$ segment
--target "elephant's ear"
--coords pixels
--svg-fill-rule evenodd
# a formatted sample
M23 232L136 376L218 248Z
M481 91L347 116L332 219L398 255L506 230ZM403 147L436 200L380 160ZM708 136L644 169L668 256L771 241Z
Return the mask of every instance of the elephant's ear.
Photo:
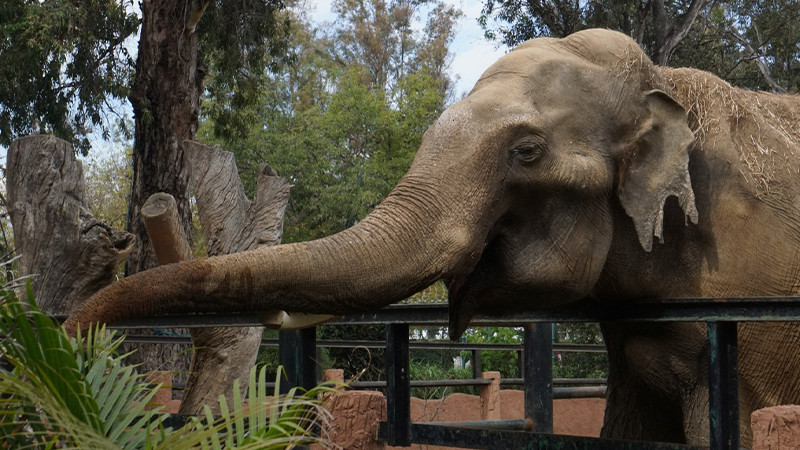
M637 133L633 152L624 163L621 173L618 193L621 204L629 216L633 219L640 243L647 252L651 251L653 236L658 237L663 244L663 210L666 199L670 196L676 196L685 214L696 224L698 216L688 170L689 156L689 149L694 137L688 126L685 109L667 94L657 90L644 93L645 118Z

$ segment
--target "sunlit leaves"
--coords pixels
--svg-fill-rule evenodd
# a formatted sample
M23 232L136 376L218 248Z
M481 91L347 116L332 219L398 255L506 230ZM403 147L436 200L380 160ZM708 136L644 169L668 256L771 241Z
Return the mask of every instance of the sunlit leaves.
M113 103L124 100L127 94L134 63L124 41L137 30L139 22L129 0L4 0L0 5L0 77L0 145L9 145L14 138L28 133L47 132L73 142L77 148L85 154L89 146L86 134L96 126L106 134L114 119L107 116Z
M283 449L295 445L319 442L317 426L328 421L328 414L321 406L323 395L337 392L342 387L334 383L325 383L307 392L292 388L287 395L279 396L282 371L278 375L273 393L266 390L265 370L251 369L246 400L237 383L231 399L219 398L221 414L213 417L210 413L190 420L185 426L175 430L162 426L167 415L161 412L161 407L150 402L160 386L154 386L123 361L128 355L116 354L122 340L108 334L101 327L90 331L87 336L70 339L59 324L39 311L28 288L28 305L23 305L6 285L0 285L0 392L0 440L6 448L168 449L223 448Z
M213 120L211 113L199 132L201 139L215 141L235 154L247 188L253 190L255 169L260 162L267 162L294 185L284 227L284 242L311 239L334 233L353 225L373 209L389 192L409 166L425 131L444 108L450 84L445 68L449 61L448 44L452 40L454 25L461 12L438 2L385 3L377 0L348 0L337 3L341 14L335 26L322 31L315 30L298 18L293 21L289 45L295 61L279 73L271 73L259 106L244 112L256 118L246 137L235 139L218 133L220 116ZM203 110L225 110L227 104L215 102L217 97L206 97ZM420 16L422 12L431 12L425 22Z
M675 1L655 2L637 0L580 2L502 0L486 0L479 22L489 39L497 39L510 47L532 38L542 36L562 37L583 29L596 27L618 30L634 38L654 61L679 67L688 66L712 72L735 85L752 89L798 92L800 83L800 2L793 0L772 1L756 0L740 0L721 2L693 1ZM680 37L676 47L672 48L664 43L674 36ZM685 34L677 33L685 25L689 25ZM698 6L697 16L692 15L692 8Z

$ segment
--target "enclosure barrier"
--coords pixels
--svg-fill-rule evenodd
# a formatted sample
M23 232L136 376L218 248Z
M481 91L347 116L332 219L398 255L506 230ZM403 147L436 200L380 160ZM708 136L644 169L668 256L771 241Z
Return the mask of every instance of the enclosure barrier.
M525 326L526 356L524 365L525 393L525 415L533 421L532 431L521 431L518 422L470 422L467 427L450 424L412 423L410 417L408 338L409 324L424 326L448 323L448 307L440 305L411 305L393 306L376 312L347 316L335 322L345 324L387 324L387 421L380 424L378 438L392 445L408 446L412 443L474 448L583 449L689 449L698 447L676 444L611 440L607 439L552 435L552 400L553 396L550 329L551 322L604 322L681 321L706 322L709 353L709 401L710 449L739 449L737 321L800 321L800 297L770 297L765 298L691 299L644 301L592 308L577 307L519 313L509 316L476 316L471 324L475 326ZM294 385L308 387L317 384L314 365L316 333L314 329L281 332L281 358ZM252 326L259 325L252 314L213 315L169 316L116 323L115 327L147 327Z
M420 380L411 380L409 385L413 388L442 387L480 387L489 384L490 380L482 378L483 371L480 353L482 350L503 351L517 351L520 364L519 373L523 373L524 352L525 346L521 344L471 343L417 339L410 339L409 350L420 349L451 350L465 350L471 352L471 365L472 379ZM606 378L553 378L553 399L604 398L606 391ZM385 340L316 339L316 360L322 360L319 350L323 348L346 348L350 349L359 347L377 349L383 349L387 346ZM179 335L165 332L161 334L151 335L125 335L126 343L159 345L178 344L193 345L189 334ZM588 344L552 343L552 352L599 353L606 353L605 345ZM348 388L355 389L383 389L387 387L387 381L356 381L347 382ZM524 378L501 378L499 382L501 386L524 386L525 382ZM262 338L260 346L271 347L280 347L280 338ZM185 384L177 383L170 383L173 390L184 390ZM316 363L316 379L321 380L320 366ZM274 388L275 382L267 382L266 387ZM335 322L324 326L336 326Z

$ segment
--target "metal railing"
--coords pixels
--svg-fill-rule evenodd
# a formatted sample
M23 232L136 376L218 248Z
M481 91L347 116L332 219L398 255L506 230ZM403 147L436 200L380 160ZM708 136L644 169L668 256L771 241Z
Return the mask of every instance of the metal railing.
M516 351L521 365L524 360L524 345L505 343L477 343L457 342L432 339L410 339L409 346L411 350L444 350L467 351L471 353L471 366L472 378L458 379L427 379L410 381L412 388L443 387L472 387L479 388L492 382L481 377L483 367L481 355L481 351ZM554 399L578 398L604 398L606 390L606 378L553 378ZM386 341L379 340L316 339L316 361L322 360L318 349L325 348L349 348L385 349ZM155 345L178 344L192 345L191 336L166 333L158 335L125 335L126 343ZM553 343L552 352L597 353L606 353L605 345L591 344ZM364 381L356 380L348 382L348 387L352 389L386 389L387 381ZM500 378L500 386L524 386L525 380L521 377ZM262 338L260 345L264 347L279 347L280 338ZM178 381L171 385L173 390L183 390L186 386ZM320 365L316 364L316 379L321 380ZM268 388L274 387L275 382L266 382ZM518 373L522 373L521 366ZM327 324L325 326L337 326Z
M387 420L379 426L379 438L391 445L428 444L478 448L531 448L616 449L620 447L646 449L676 449L699 448L679 444L620 441L605 439L552 435L552 401L553 397L551 333L548 322L674 322L707 322L709 381L709 423L710 449L734 449L739 447L737 323L747 321L800 321L800 297L770 297L763 298L691 299L644 301L592 308L569 307L556 310L533 311L503 316L478 315L471 323L475 326L524 326L526 354L523 377L525 381L525 414L532 422L532 426L514 422L471 422L462 426L450 424L411 423L409 407L409 325L434 325L448 323L447 306L429 305L393 306L379 311L347 316L335 322L345 324L387 324ZM314 364L316 337L314 329L281 332L281 358L294 384L309 387L316 383ZM250 326L258 324L253 314L227 314L165 317L117 323L119 327L208 326Z

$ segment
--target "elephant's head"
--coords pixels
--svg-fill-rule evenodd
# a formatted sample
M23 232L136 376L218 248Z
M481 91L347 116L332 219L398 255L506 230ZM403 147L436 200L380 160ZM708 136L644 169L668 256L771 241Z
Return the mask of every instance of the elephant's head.
M466 98L448 108L426 133L411 169L382 204L357 226L327 238L161 267L125 279L92 296L65 324L73 330L77 324L153 314L220 311L254 311L278 309L302 312L340 314L377 308L399 300L441 278L449 280L452 332L460 335L473 313L480 308L491 310L560 304L586 297L601 275L618 220L632 220L641 246L649 252L654 236L661 238L664 201L670 196L677 196L686 216L698 220L688 173L688 149L693 139L683 108L659 88L663 88L658 72L633 41L614 31L589 30L563 39L537 39L523 44L489 68ZM620 207L630 216L619 218Z

